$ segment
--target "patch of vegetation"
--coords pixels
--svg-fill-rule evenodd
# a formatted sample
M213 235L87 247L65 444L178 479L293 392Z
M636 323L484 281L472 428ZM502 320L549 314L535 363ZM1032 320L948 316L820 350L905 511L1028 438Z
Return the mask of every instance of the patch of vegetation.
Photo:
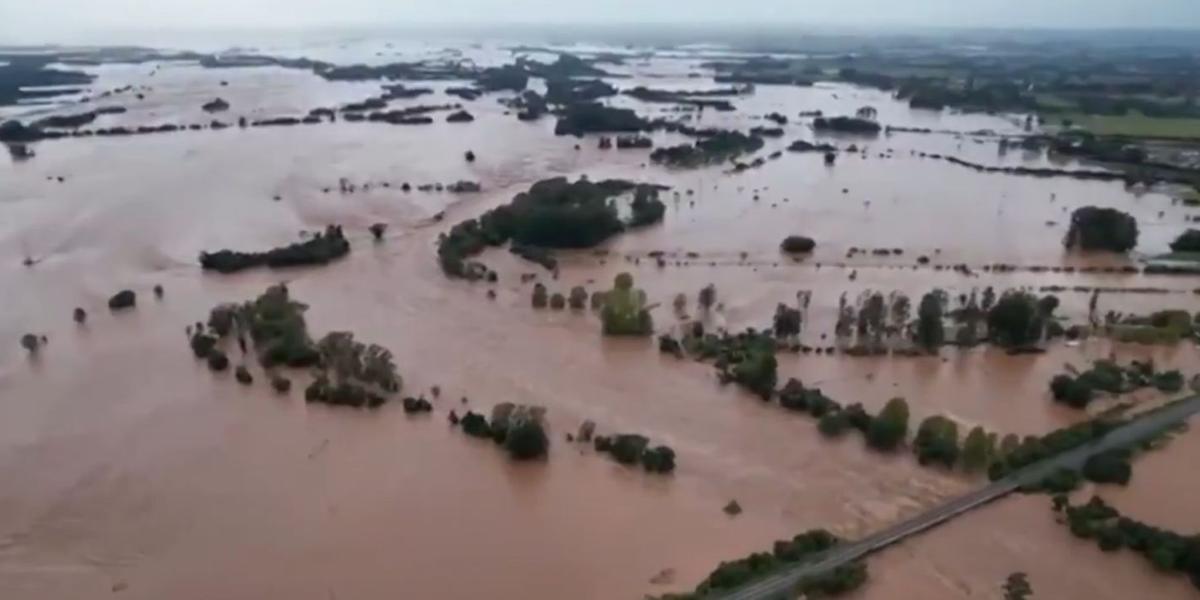
M781 251L788 253L807 253L812 252L815 248L816 242L811 238L797 235L793 235L785 238L781 244Z
M818 574L803 578L797 583L796 590L806 598L814 599L835 597L843 595L853 591L865 584L868 578L867 565L861 561L855 561Z
M869 446L877 450L886 451L892 451L903 442L908 433L909 409L907 403L903 398L892 398L885 406L878 416L873 419L867 433L867 441Z
M224 249L214 252L202 252L199 259L202 268L206 270L214 270L221 273L231 273L246 269L265 265L272 268L325 264L349 253L350 245L344 236L340 226L329 225L323 233L317 233L311 239L262 252L241 252Z
M1003 294L987 313L987 324L990 337L995 343L1012 348L1019 348L1031 345L1041 339L1046 320L1051 316L1058 303L1057 297L1047 296L1049 300L1043 303L1030 293L1018 291L1011 291Z
M315 344L309 335L303 313L307 307L292 300L285 285L275 285L254 300L238 305L229 304L216 306L210 313L207 332L199 322L189 340L192 352L199 359L206 359L213 370L225 370L229 360L218 345L223 338L236 337L244 352L248 335L263 367L269 369L281 366L313 369L314 379L305 392L306 401L360 407L378 407L401 388L402 380L388 350L378 345L363 345L348 332L331 332ZM279 374L271 374L271 386L281 393L290 391L291 381ZM239 369L238 380L248 384L253 380L248 370Z
M1069 248L1077 248L1088 251L1099 250L1124 253L1134 248L1137 244L1139 232L1137 221L1130 215L1116 209L1087 206L1076 209L1072 214L1070 226L1063 243Z
M1002 444L1002 452L991 464L988 470L989 479L998 480L1017 470L1099 439L1121 424L1119 420L1103 415L1096 418L1060 429L1040 437L1031 435L1018 440L1014 437L1011 443Z
M758 552L736 560L723 562L690 593L665 596L662 600L697 600L730 591L789 567L814 560L843 541L824 529L813 529L797 535L790 540L780 540L775 542L771 552ZM854 573L842 572L837 576L813 581L810 585L812 591L838 588L842 584L866 577L865 566L853 568Z
M1129 462L1132 454L1127 450L1112 450L1089 457L1083 466L1081 473L1088 480L1095 483L1127 485L1132 475L1132 468Z
M1148 116L1138 112L1108 115L1072 112L1058 116L1096 135L1107 136L1200 139L1200 118L1192 117L1180 117Z
M587 133L634 133L651 129L653 124L639 116L631 109L609 107L602 104L581 102L568 105L562 112L555 126L555 135L571 135L579 137Z
M764 143L761 137L744 134L740 132L723 130L691 144L685 144L668 147L657 148L649 156L653 162L675 167L691 168L718 163L761 149Z
M472 437L492 440L498 445L502 446L514 460L522 461L539 459L546 456L549 446L549 438L546 432L544 417L546 411L543 407L510 403L502 403L493 407L490 421L482 415L469 411L460 420L451 422L461 427L463 432Z
M915 334L917 344L928 351L933 352L945 342L945 334L943 320L946 296L943 291L936 289L922 296L918 309L918 319Z
M943 416L931 416L923 421L918 428L914 441L914 450L921 465L936 463L941 464L947 468L953 468L960 456L960 452L957 423Z
M1027 489L1022 491L1033 492L1039 492L1051 494L1066 494L1075 490L1080 486L1082 479L1078 471L1071 469L1062 468L1057 469L1037 484L1036 489Z
M1200 536L1180 534L1140 522L1125 516L1098 497L1093 497L1088 503L1080 505L1071 505L1067 502L1059 502L1058 507L1064 510L1071 533L1079 538L1095 540L1101 551L1112 552L1125 547L1140 554L1160 571L1166 573L1181 573L1187 575L1196 588L1200 590Z
M1167 309L1142 316L1136 315L1126 316L1116 323L1106 326L1109 334L1118 341L1151 344L1174 344L1187 337L1193 336L1195 331L1191 315L1186 310L1176 309Z
M1189 252L1193 253L1200 252L1200 230L1192 229L1189 228L1175 239L1169 246L1173 252Z
M136 303L136 293L131 290L126 289L118 292L108 299L108 307L112 310L121 310L135 307Z
M1183 375L1178 371L1156 372L1152 362L1134 361L1127 367L1122 367L1111 360L1096 360L1089 369L1075 376L1068 374L1057 375L1051 380L1050 387L1054 400L1076 408L1085 408L1095 396L1096 392L1103 392L1113 395L1123 394L1139 389L1151 386L1165 392L1176 392L1183 388Z
M839 116L835 117L818 117L813 120L813 129L819 132L833 132L872 135L877 135L882 129L878 122L872 120L856 117Z
M1004 594L1004 600L1025 600L1031 596L1033 591L1025 573L1018 572L1014 572L1007 577L1005 582L1002 587Z
M596 451L609 454L615 461L625 465L641 464L646 471L652 473L671 473L675 468L675 452L670 447L663 445L651 446L648 438L638 434L617 434L610 436L595 436L593 443Z
M626 336L647 336L653 334L653 320L645 304L643 292L635 287L632 276L627 273L621 273L615 277L613 289L607 292L600 316L602 323L602 330L605 335Z
M645 226L660 221L665 211L665 205L657 198L660 187L621 180L590 181L584 178L572 183L565 178L553 178L537 182L526 192L518 193L510 203L488 211L478 218L461 222L439 237L438 246L439 263L447 276L474 279L483 278L489 272L483 264L468 260L490 246L498 246L511 240L518 255L546 264L537 248L585 248L594 246L629 227ZM626 222L620 219L614 197L630 191L634 194L630 219Z

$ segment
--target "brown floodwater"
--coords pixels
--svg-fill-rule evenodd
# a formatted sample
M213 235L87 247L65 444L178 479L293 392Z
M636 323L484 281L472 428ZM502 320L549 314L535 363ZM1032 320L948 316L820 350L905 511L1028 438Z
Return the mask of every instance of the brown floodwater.
M898 134L872 141L869 157L844 156L830 169L815 155L789 155L743 174L648 167L645 151L599 151L593 139L555 138L552 121L521 123L489 96L465 104L477 122L408 127L345 123L307 127L191 132L116 139L69 139L38 144L35 160L0 164L0 343L0 595L7 599L88 598L116 591L129 598L627 598L691 587L717 564L813 526L859 536L970 488L974 479L920 468L907 454L885 457L868 452L856 436L826 442L810 421L717 385L711 366L660 356L650 340L604 340L591 313L533 311L519 274L539 269L497 249L481 257L501 273L496 300L485 299L486 285L446 280L433 260L436 237L453 223L506 201L538 179L553 175L627 178L669 184L666 223L607 243L610 256L566 254L558 281L539 275L554 290L607 286L616 272L631 271L654 303L659 329L671 328L670 298L716 283L722 308L709 318L730 328L767 325L776 304L813 290L807 343L832 330L838 295L871 289L919 294L937 285L958 294L976 288L1056 285L1163 286L1172 294L1103 294L1101 310L1195 309L1187 278L1042 273L962 274L911 268L920 253L945 263L1084 264L1096 261L1063 254L1060 242L1070 208L1086 204L1118 206L1139 216L1144 254L1162 252L1189 214L1161 190L1132 192L1118 184L980 174L909 152L948 152L990 164L1048 164L967 136ZM409 418L393 406L371 413L304 405L298 392L279 398L259 379L248 389L192 360L183 329L219 302L244 300L281 280L306 304L312 331L347 330L392 349L411 394L441 386L432 417ZM1155 597L1185 597L1186 590L1142 570L1137 557L1101 555L1053 524L1041 500L1013 498L872 560L873 579L863 597L989 597L1009 571L1024 570L1048 597L1117 597L1120 590L1161 590ZM1194 372L1196 349L1123 346L1094 340L1035 356L1009 357L995 350L943 351L941 358L899 359L783 355L780 374L820 385L835 399L878 408L891 396L907 396L916 418L940 412L1000 432L1041 433L1084 417L1050 403L1045 382L1065 366L1105 356L1146 357ZM272 68L211 71L177 64L100 67L97 89L149 85L145 101L116 97L130 112L101 117L98 126L210 120L199 105L219 94L233 105L221 120L299 113L376 94L375 84L325 82L306 73ZM704 115L698 124L751 126L770 110L851 112L869 103L891 124L963 131L1019 131L1019 119L910 111L883 93L835 84L809 88L761 87L731 115ZM547 405L553 445L546 463L513 465L493 445L466 438L443 421L464 396L477 411L505 401ZM348 258L322 268L218 276L200 273L195 258L201 250L269 248L330 223L344 224L355 249ZM586 418L605 432L639 431L676 449L680 468L670 477L645 476L562 440ZM695 88L694 60L654 60L617 85ZM1163 481L1181 463L1190 436L1140 460L1136 483ZM399 183L481 181L483 194L401 193ZM818 238L817 252L799 264L778 255L779 239L794 232ZM125 286L139 292L137 310L110 315L106 298ZM904 247L903 257L844 257L851 247ZM25 331L48 335L49 345L31 358L16 343ZM1078 320L1086 310L1087 294L1064 292L1062 312ZM762 154L813 132L796 120ZM324 193L344 177L373 187L353 194ZM682 265L657 268L647 251L677 252ZM366 226L381 221L391 225L384 243L372 244ZM437 93L394 106L459 101ZM1070 558L1073 575L1054 579L1052 566ZM1194 497L1194 481L1176 479L1178 497ZM734 519L719 510L732 498L746 510ZM76 305L91 313L86 327L70 321ZM474 51L479 62L497 61L494 50ZM651 114L662 107L618 99ZM167 290L161 302L149 292L156 283ZM1162 511L1188 512L1182 499ZM666 569L668 584L649 582Z

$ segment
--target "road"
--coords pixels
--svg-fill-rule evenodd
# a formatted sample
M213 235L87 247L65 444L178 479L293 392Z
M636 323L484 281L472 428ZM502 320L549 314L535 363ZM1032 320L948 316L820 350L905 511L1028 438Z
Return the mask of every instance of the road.
M1109 450L1127 447L1152 437L1200 411L1200 394L1184 399L1158 410L1141 415L1097 440L1025 468L976 490L950 500L929 510L858 541L839 545L813 560L754 582L715 599L726 600L773 600L794 597L791 592L802 578L821 573L855 560L934 527L955 517L1012 493L1024 485L1038 482L1059 468L1080 468L1089 456Z

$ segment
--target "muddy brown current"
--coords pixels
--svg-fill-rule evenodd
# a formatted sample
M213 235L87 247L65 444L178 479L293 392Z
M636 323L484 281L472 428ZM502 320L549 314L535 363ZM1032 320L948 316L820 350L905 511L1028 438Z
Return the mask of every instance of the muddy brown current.
M839 293L885 291L1057 285L1162 286L1169 294L1102 294L1101 310L1194 309L1191 278L1051 273L960 274L912 267L923 253L938 263L1055 265L1122 264L1064 254L1060 241L1070 209L1087 204L1122 207L1143 225L1139 253L1162 253L1189 214L1161 190L1127 190L1119 184L981 174L913 153L941 152L988 164L1049 166L1043 156L998 152L994 141L973 136L896 134L867 142L867 156L843 155L831 169L816 155L787 154L745 174L649 167L646 151L599 151L594 139L555 138L552 121L520 123L490 96L464 103L477 122L410 127L350 123L44 142L31 161L0 166L0 492L0 596L15 599L120 597L133 598L629 598L692 587L717 564L814 526L859 536L970 488L977 480L918 467L911 456L870 454L854 435L833 443L819 437L813 422L716 384L711 366L660 356L650 341L602 339L593 314L533 312L521 273L537 273L552 291L607 286L616 273L629 270L655 303L658 329L672 327L671 297L714 283L722 306L709 318L730 328L767 325L775 304L814 291L806 343L831 330ZM873 582L859 597L995 597L1006 573L1027 570L1040 597L1189 597L1187 585L1155 574L1137 556L1101 554L1052 523L1047 500L1034 497L1007 500L871 560ZM184 329L218 302L243 300L282 280L306 304L312 331L346 330L393 349L409 394L441 386L433 416L411 418L390 405L375 413L333 409L270 393L261 376L250 388L209 372L188 352ZM833 398L878 409L891 396L907 396L917 419L937 412L1002 433L1042 433L1083 418L1050 402L1045 383L1064 366L1114 354L1195 371L1195 349L1118 346L1093 340L1038 356L1010 357L992 349L944 350L940 358L886 359L783 355L780 374L820 385ZM501 273L496 286L447 280L433 260L436 235L550 175L585 175L668 184L666 223L610 241L607 255L566 254L559 280L499 249L481 258ZM327 83L305 72L268 68L209 71L179 64L99 67L99 90L134 83L154 88L126 114L101 117L100 125L208 121L198 105L219 94L233 105L222 120L290 114L365 98L378 90L375 83ZM914 112L880 92L824 83L810 89L761 86L731 114L705 114L698 124L749 127L768 111L849 113L872 104L886 124L967 131L1019 131L1019 118ZM512 464L495 447L448 428L444 416L465 397L476 411L506 401L546 405L552 433L551 457L543 464ZM268 249L329 223L344 224L355 248L347 259L319 268L220 276L200 273L195 257L204 249ZM562 440L586 418L605 432L638 431L675 448L680 466L672 477L646 476ZM1155 504L1157 484L1171 485L1175 497L1195 498L1194 481L1170 477L1194 452L1193 434L1140 461L1134 488L1117 493L1122 511L1161 510L1183 528L1190 503ZM686 77L694 62L659 59L618 69L636 76L616 85L694 88L706 81ZM481 181L483 194L401 193L398 184L458 181ZM817 238L817 252L799 263L778 255L778 241L793 232ZM110 315L107 296L126 286L139 292L137 310ZM32 359L16 343L25 331L48 335L49 344ZM763 156L813 132L794 118L784 139L768 141ZM844 256L851 246L905 248L900 257ZM1063 312L1081 319L1088 295L1063 292ZM372 244L366 227L377 220L391 224L385 242ZM336 192L341 177L373 187L347 196ZM663 107L620 98L613 101L655 115ZM457 101L439 93L392 106ZM732 498L746 510L734 519L719 510ZM70 321L76 305L91 315L82 328ZM646 254L657 249L673 257L661 268ZM659 145L685 139L656 133Z

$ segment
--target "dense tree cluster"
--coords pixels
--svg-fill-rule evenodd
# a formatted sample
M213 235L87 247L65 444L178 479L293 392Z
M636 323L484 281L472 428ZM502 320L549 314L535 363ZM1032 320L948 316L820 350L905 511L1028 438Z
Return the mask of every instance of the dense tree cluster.
M1112 450L1091 456L1084 464L1081 472L1084 478L1095 483L1127 485L1132 475L1132 467L1130 463L1131 455L1128 450Z
M1186 574L1196 588L1200 590L1200 536L1180 534L1143 523L1122 515L1098 497L1093 497L1088 503L1079 505L1070 505L1065 499L1056 501L1056 508L1064 509L1067 523L1072 534L1083 539L1094 539L1102 551L1111 552L1127 548L1140 554L1163 572L1176 572Z
M948 468L953 468L959 459L961 451L959 446L958 431L957 423L943 416L930 416L920 424L914 439L914 450L921 465L939 463Z
M634 133L651 129L653 124L637 115L632 109L615 108L596 103L580 102L567 105L561 113L555 127L555 135L571 135L579 137L587 133Z
M544 457L548 453L549 442L544 421L545 409L539 406L521 405L510 403L502 403L493 407L490 420L482 415L469 411L456 422L465 434L473 437L490 439L505 449L514 460L530 460Z
M695 167L722 162L735 157L761 149L764 143L761 137L744 134L738 131L727 131L723 130L694 143L658 148L651 153L650 158L653 162L675 167Z
M1067 374L1056 375L1050 382L1050 388L1054 400L1075 408L1085 408L1096 397L1096 391L1116 395L1151 386L1163 392L1172 393L1180 391L1184 385L1183 374L1177 370L1156 371L1153 363L1149 361L1132 361L1129 366L1123 367L1110 360L1096 360L1089 369L1077 375Z
M812 125L815 130L874 135L879 133L882 129L879 123L873 120L855 117L838 116L836 117L819 117L814 119Z
M1189 228L1170 243L1169 247L1174 252L1200 252L1200 230Z
M866 562L857 561L844 564L821 573L803 578L796 584L796 590L805 598L823 598L836 597L853 591L865 584L868 578Z
M671 473L675 467L675 452L670 447L663 445L651 446L648 438L638 434L616 434L611 436L595 436L593 444L596 451L609 454L613 459L622 464L627 465L641 464L646 471L652 473Z
M222 339L235 337L244 354L249 350L245 339L249 336L262 367L267 368L272 387L281 393L290 390L290 380L269 371L279 366L314 368L314 379L305 392L306 401L360 407L378 407L401 388L402 380L388 350L380 346L360 344L349 332L331 332L315 344L308 333L304 313L306 306L291 299L286 285L277 285L269 288L257 298L243 304L222 304L211 309L207 325L199 322L189 329L189 343L195 358L207 360L209 367L215 371L225 370L229 364L228 356L218 347ZM254 381L246 365L238 365L237 380L248 385Z
M963 443L961 458L962 464L965 469L973 472L986 470L996 453L995 438L987 433L981 426L976 426L969 431Z
M666 596L671 600L697 600L733 590L785 568L813 560L842 542L838 537L823 529L813 529L797 535L789 540L778 540L774 544L771 552L758 552L736 560L722 562L692 593ZM844 582L859 578L859 575L842 572L838 576L815 583L809 593L822 589L832 589L840 587L836 582ZM861 579L865 581L865 565L861 573ZM853 567L856 571L861 567Z
M657 198L660 187L619 180L593 182L582 178L573 183L562 177L537 181L528 191L517 194L510 203L485 212L481 217L460 222L439 238L438 247L439 262L446 275L471 279L481 278L487 274L486 267L469 259L490 246L497 246L512 240L514 253L552 268L554 264L543 248L584 248L594 246L629 227L649 225L662 219L666 206ZM631 190L633 194L630 219L626 222L621 220L614 198Z
M547 89L545 96L546 101L551 104L564 105L579 103L591 102L603 97L615 95L618 91L612 85L601 80L586 80L566 78L557 78L546 81Z
M1052 313L1058 299L1048 295L1053 301L1040 304L1036 297L1026 292L1012 291L1004 293L987 313L987 324L990 337L994 342L1004 346L1020 348L1033 344L1041 339L1045 321L1041 307L1049 308Z
M1077 208L1072 214L1070 226L1063 243L1069 248L1078 248L1084 250L1100 250L1124 253L1134 248L1137 244L1139 232L1136 219L1127 213L1111 208L1103 208L1092 206Z
M504 65L504 66L484 68L476 77L476 85L484 91L494 91L509 90L519 92L525 90L528 84L529 76L525 69L517 65Z
M199 259L203 269L217 271L221 273L231 273L245 269L265 265L273 268L324 264L348 254L351 247L340 226L330 225L323 233L319 232L307 240L261 252L241 252L224 249L214 252L202 252Z
M988 473L990 479L995 480L1000 479L1022 468L1099 439L1119 425L1119 421L1102 416L1060 429L1040 437L1032 435L1019 439L1012 435L1001 446L1001 451L989 466Z

